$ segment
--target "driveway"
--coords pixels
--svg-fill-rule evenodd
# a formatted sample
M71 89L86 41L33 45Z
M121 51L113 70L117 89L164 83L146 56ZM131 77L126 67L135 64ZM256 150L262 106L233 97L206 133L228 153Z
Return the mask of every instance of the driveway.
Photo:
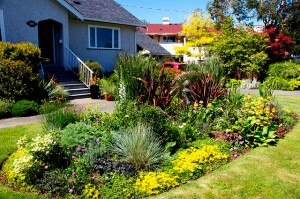
M281 95L296 96L300 96L300 91L288 91L278 90L274 90L273 96L274 95ZM241 93L248 94L259 94L259 90L257 89L241 89Z

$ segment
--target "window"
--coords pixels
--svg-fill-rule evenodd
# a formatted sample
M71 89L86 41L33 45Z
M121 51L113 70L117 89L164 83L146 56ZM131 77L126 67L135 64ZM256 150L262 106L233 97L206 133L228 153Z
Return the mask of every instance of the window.
M120 30L116 28L112 28L95 26L89 26L89 46L90 48L111 49L119 49L120 47Z
M0 41L6 42L4 41L6 41L5 36L4 21L3 10L0 10Z
M175 42L176 41L176 37L174 36L167 36L169 37L164 36L163 38L163 42Z

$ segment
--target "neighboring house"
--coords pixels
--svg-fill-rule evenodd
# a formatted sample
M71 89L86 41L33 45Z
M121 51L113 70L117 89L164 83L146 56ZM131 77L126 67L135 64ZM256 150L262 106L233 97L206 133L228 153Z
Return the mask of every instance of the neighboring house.
M143 28L141 30L155 41L157 42L163 47L171 54L170 58L172 58L176 61L189 63L193 62L197 62L202 61L199 58L176 54L175 51L174 47L177 46L183 46L186 44L186 40L185 35L180 34L183 28L182 29L182 24L170 24L169 22L169 18L164 16L162 24L145 24L147 25L147 29ZM194 49L190 48L191 52L195 54L199 52L198 48ZM209 30L218 33L221 31Z
M167 50L160 45L147 35L143 32L140 30L138 30L136 34L137 50L138 52L142 50L148 50L152 56L157 58L158 61L162 61L164 57L170 57L171 55Z
M1 40L12 43L25 42L30 42L41 48L42 56L49 63L66 66L70 64L71 57L77 56L83 60L93 60L99 62L106 71L113 71L115 61L118 54L127 53L136 53L136 27L144 27L145 25L130 13L118 4L112 0L0 0L0 24Z

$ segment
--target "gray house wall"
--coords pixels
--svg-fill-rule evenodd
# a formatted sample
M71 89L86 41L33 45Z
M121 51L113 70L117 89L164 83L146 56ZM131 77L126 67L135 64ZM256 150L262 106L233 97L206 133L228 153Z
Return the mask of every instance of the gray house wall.
M69 31L70 49L82 60L91 60L96 61L101 64L104 70L109 72L114 70L114 65L118 54L127 53L135 53L136 48L135 45L135 34L136 28L131 26L113 24L89 21L82 21L74 19L69 15ZM89 48L88 33L88 26L90 25L107 27L120 28L121 42L121 49L95 49Z
M58 22L62 24L63 38L61 38L63 47L66 45L69 45L68 18L68 11L61 5L55 0L0 0L0 10L3 10L6 41L12 43L27 42L31 42L37 46L39 45L38 36L38 26L32 27L28 26L26 23L31 20L37 23L40 21L51 19Z

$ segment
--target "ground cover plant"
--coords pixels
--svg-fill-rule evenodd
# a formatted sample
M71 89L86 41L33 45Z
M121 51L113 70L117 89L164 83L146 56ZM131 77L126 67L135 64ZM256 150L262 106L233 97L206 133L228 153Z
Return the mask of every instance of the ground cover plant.
M244 152L259 146L274 146L284 134L279 128L286 130L294 123L293 114L288 110L281 107L272 97L268 96L256 99L241 94L237 89L227 90L208 72L190 72L197 83L197 87L189 86L184 94L181 88L175 92L176 79L181 75L175 75L171 81L167 80L168 73L160 69L148 74L141 73L141 77L131 76L147 86L139 91L127 91L132 87L125 87L124 92L136 93L132 96L118 97L117 109L111 113L101 113L95 107L66 105L53 112L45 114L45 120L44 132L31 139L23 138L18 141L18 148L9 158L3 168L4 178L9 186L13 186L23 190L36 191L46 196L55 197L110 198L139 198L164 192L198 178L241 156ZM192 93L201 90L210 91L202 98L195 98ZM154 102L168 95L172 97L166 99L171 101L160 106ZM151 91L151 97L143 98L147 89ZM118 76L118 82L122 81L123 76ZM148 76L153 83L149 83ZM166 83L175 81L173 84Z

